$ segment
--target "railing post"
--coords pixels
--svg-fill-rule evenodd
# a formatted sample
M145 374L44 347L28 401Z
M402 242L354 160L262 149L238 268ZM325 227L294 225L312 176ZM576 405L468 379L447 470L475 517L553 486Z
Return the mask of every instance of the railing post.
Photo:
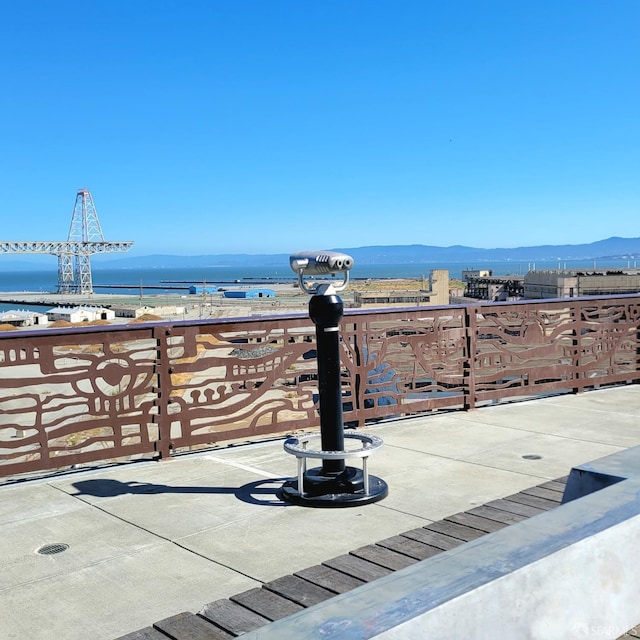
M367 364L366 359L367 350L365 346L365 332L363 328L363 320L357 316L350 319L351 327L348 334L350 340L349 345L353 355L353 364L350 370L351 398L352 398L351 407L352 417L349 419L354 422L358 429L366 424L367 412L365 406L365 396L367 377ZM345 334L343 329L343 340Z
M475 408L476 400L476 385L475 381L476 375L477 324L477 319L478 307L470 307L466 306L464 312L464 316L466 340L466 357L463 363L464 392L464 410L470 410Z
M572 390L573 393L581 393L583 389L583 384L581 367L582 361L581 355L582 341L582 304L576 301L572 303L573 311L572 310L573 320L573 351L574 349L572 364L573 370L572 374L575 383Z
M635 384L640 384L640 325L640 321L636 329L636 362L635 360L636 368L636 372L639 376L631 382Z
M157 411L152 420L158 426L158 440L153 444L160 460L170 460L172 447L171 438L171 426L168 413L169 399L171 391L171 371L168 352L168 339L171 335L172 331L171 327L155 326L153 330L157 351L155 369L157 384L153 391L157 394L155 404Z

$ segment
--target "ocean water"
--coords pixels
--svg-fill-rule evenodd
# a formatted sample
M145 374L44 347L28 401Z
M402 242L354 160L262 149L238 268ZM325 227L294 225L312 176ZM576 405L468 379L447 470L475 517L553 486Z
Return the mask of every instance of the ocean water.
M94 291L98 293L116 293L137 295L143 286L145 293L161 293L171 291L170 286L188 288L189 284L226 284L240 282L245 284L257 281L268 286L268 281L279 282L291 282L296 278L285 263L282 268L264 267L233 267L225 266L201 268L157 268L101 269L94 266L92 272ZM495 275L524 274L532 268L545 269L565 268L574 269L613 268L626 268L634 265L622 260L602 261L574 261L525 263L501 262L477 264L451 263L384 265L355 265L351 273L351 279L382 278L428 278L430 269L448 269L451 278L460 278L462 269L473 268L492 269ZM44 295L57 290L57 264L53 269L33 271L0 271L0 292L40 292ZM16 308L15 304L0 303L0 311ZM126 288L110 289L100 285L125 285ZM176 289L174 293L185 293ZM153 291L147 287L157 287Z

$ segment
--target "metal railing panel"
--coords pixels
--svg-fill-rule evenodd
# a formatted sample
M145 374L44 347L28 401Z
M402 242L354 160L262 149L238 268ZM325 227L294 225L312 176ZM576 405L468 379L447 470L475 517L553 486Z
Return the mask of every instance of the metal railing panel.
M133 457L153 452L158 438L158 427L154 424L158 409L157 367L158 350L153 328L123 331L97 330L88 328L57 333L52 330L26 333L4 334L0 340L0 474L61 468L91 461Z
M319 427L315 328L306 315L292 315L258 319L208 320L6 332L0 334L0 476L66 467L91 462L147 457L168 457L174 451ZM445 408L470 409L481 403L639 381L640 377L640 295L593 298L346 312L341 327L343 405L345 425L354 427L389 416L411 415Z
M315 329L308 318L275 318L259 321L200 323L196 325L172 326L169 353L169 396L168 415L172 446L178 448L239 438L254 438L262 435L287 432L311 426L316 421L316 400L317 390L314 336Z

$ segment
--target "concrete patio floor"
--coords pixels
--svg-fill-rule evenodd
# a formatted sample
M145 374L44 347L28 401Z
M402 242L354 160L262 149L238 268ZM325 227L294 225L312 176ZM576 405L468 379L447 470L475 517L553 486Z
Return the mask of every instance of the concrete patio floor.
M313 509L281 503L276 493L283 480L296 475L295 459L283 452L281 440L180 456L170 461L134 463L0 485L0 612L3 638L112 639L182 611L199 611L205 603L232 595L363 546L567 474L573 466L640 444L640 385L631 385L583 393L491 406L469 412L458 411L384 422L367 429L385 441L382 451L370 459L370 470L389 484L389 496L379 503L346 509ZM70 545L65 552L45 556L36 552L44 545L56 543Z

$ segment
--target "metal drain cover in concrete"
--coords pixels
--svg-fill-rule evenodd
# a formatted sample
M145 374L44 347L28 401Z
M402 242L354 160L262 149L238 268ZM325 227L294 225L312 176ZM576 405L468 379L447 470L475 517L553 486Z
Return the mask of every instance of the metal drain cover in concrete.
M51 555L60 553L66 551L69 547L69 545L65 543L54 543L50 544L47 544L39 548L37 551L38 554L47 555Z

